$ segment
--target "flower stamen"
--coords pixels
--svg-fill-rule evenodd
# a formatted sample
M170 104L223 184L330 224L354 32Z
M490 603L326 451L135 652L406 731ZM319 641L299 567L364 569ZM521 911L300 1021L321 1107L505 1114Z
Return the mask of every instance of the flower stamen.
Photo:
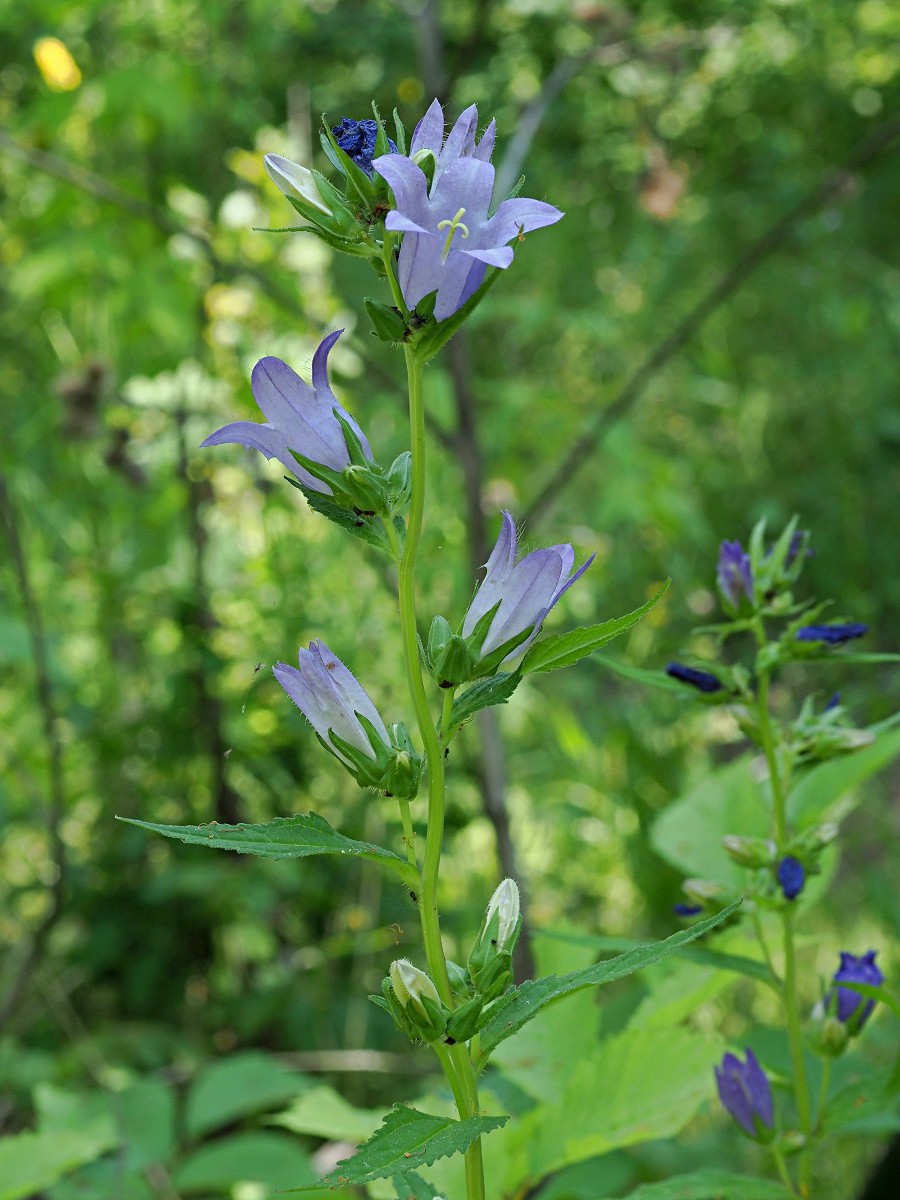
M463 238L469 237L469 228L460 220L466 211L464 207L458 209L452 220L446 219L438 223L437 228L439 231L445 228L448 230L445 242L442 251L442 262L446 262L450 252L453 236L457 229L460 230Z

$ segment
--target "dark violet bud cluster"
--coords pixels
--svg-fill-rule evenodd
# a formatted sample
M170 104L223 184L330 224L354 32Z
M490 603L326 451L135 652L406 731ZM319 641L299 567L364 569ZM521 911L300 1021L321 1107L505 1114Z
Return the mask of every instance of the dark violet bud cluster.
M665 669L667 675L696 689L705 694L713 694L724 690L724 683L714 674L676 662L670 662Z
M778 884L786 900L793 900L802 892L806 878L806 870L802 862L792 855L787 855L778 862L775 873Z
M774 1132L774 1110L771 1090L768 1079L752 1050L747 1048L745 1062L732 1053L727 1053L719 1066L715 1068L716 1085L721 1103L746 1134L755 1140L764 1141L770 1140Z
M372 119L357 121L344 116L339 125L332 128L332 132L339 146L361 170L371 177L373 171L372 164L375 153L378 133L378 123ZM397 145L389 138L388 141L391 153L397 153Z

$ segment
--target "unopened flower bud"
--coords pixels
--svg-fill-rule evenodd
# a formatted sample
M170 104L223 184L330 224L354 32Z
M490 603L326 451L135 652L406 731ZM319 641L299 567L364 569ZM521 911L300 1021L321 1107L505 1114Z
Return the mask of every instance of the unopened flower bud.
M724 849L732 860L742 866L753 868L760 868L770 866L776 853L776 847L773 841L757 837L738 835L725 835L722 840Z
M486 927L490 927L494 914L498 915L498 924L496 936L496 945L499 950L512 950L520 928L520 898L518 886L511 878L505 878L496 889L489 903L485 919Z
M280 155L268 154L264 156L264 166L270 178L288 199L298 200L328 216L333 216L332 212L322 198L317 187L315 177L309 169Z
M405 1019L402 1026L410 1036L429 1042L435 1041L443 1035L447 1021L447 1015L434 984L428 975L405 959L393 961L389 970L389 985Z
M485 1001L493 1000L504 992L512 980L512 965L511 956L521 929L520 897L517 885L510 879L505 879L494 892L490 902L480 931L468 960L470 974L477 991Z

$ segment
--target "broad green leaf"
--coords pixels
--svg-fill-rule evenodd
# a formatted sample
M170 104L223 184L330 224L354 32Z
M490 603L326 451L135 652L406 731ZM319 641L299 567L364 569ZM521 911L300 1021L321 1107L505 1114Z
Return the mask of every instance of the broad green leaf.
M176 1143L175 1124L175 1099L171 1088L156 1080L146 1079L137 1082L117 1096L117 1106L123 1141L127 1148L129 1167L133 1170L143 1170L150 1164L167 1162L174 1152Z
M900 1091L893 1066L876 1070L863 1067L859 1077L840 1090L831 1098L824 1113L823 1126L828 1131L850 1131L874 1133L878 1134L900 1129Z
M211 1191L232 1196L235 1185L243 1183L255 1183L259 1187L253 1194L261 1200L269 1200L276 1192L312 1183L316 1176L308 1155L291 1136L274 1132L257 1131L235 1134L203 1145L188 1157L174 1173L174 1184L179 1193Z
M412 1167L425 1167L442 1157L464 1152L476 1138L504 1125L508 1117L471 1117L460 1121L426 1114L405 1105L396 1105L386 1116L383 1123L368 1141L350 1158L339 1162L332 1173L321 1181L321 1186L358 1185L378 1179L393 1177Z
M882 770L900 755L900 728L887 733L882 733L872 745L816 767L804 775L792 790L788 800L789 817L802 828L828 821L841 820L861 802L862 795L853 791L872 776Z
M719 913L707 918L686 930L682 930L659 942L641 945L616 957L564 975L527 981L506 994L492 1010L490 1019L481 1031L479 1063L484 1064L495 1047L550 1005L577 991L623 978L657 961L719 925L736 911L742 901L737 901Z
M187 1100L185 1116L186 1131L191 1138L198 1138L239 1118L262 1112L283 1104L297 1095L306 1085L305 1077L291 1070L265 1054L253 1051L233 1055L206 1065L191 1086Z
M715 1168L705 1168L698 1171L650 1184L645 1184L629 1194L626 1200L789 1200L793 1195L782 1183L773 1180L740 1175L727 1170Z
M747 872L729 859L723 848L722 837L736 832L764 837L769 833L769 803L761 789L753 780L748 758L741 758L730 764L713 771L691 790L668 806L654 824L650 834L651 845L664 859L687 875L716 880L737 887L743 886Z
M324 1084L312 1087L294 1100L290 1107L271 1118L269 1123L279 1125L296 1133L315 1135L331 1140L358 1143L371 1136L389 1110L383 1109L360 1109L351 1105L333 1089Z
M197 826L159 824L121 817L117 819L186 843L249 854L266 858L297 858L322 854L347 855L384 863L405 876L411 871L406 861L392 851L376 845L348 838L332 828L325 819L311 812L284 818L276 818L269 823L228 825L215 823Z
M667 591L672 583L669 578L651 599L637 609L625 615L591 626L544 638L532 646L525 656L521 669L523 676L535 672L546 672L573 665L632 627L651 610Z
M710 966L722 971L738 973L772 985L777 984L770 970L764 961L698 946L689 946L681 950L679 957L702 966ZM551 930L535 930L536 935L589 946L601 951L622 951L635 949L643 944L635 939L586 935L575 935L555 932Z
M491 1174L500 1167L503 1185L489 1187L489 1194L509 1194L534 1188L542 1178L576 1162L638 1143L676 1136L714 1091L713 1070L725 1047L721 1040L683 1026L662 1028L628 1028L593 1047L592 1053L570 1060L563 1093L525 1114L486 1147L492 1159L494 1149L504 1155L505 1163L490 1163Z
M507 702L522 679L520 671L509 673L499 673L492 677L480 680L466 691L454 699L451 712L450 724L452 728L461 724L478 711L487 707Z
M5 1137L0 1143L0 1200L22 1200L41 1192L72 1171L94 1160L114 1146L117 1138L109 1131L65 1129L39 1133L26 1132Z

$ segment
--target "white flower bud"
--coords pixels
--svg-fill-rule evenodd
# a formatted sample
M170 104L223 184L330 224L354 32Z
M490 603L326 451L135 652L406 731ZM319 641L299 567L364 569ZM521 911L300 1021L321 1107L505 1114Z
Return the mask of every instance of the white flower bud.
M270 178L286 197L298 197L326 215L333 216L332 211L324 202L318 190L313 173L305 167L279 155L268 154L264 156L265 168Z
M496 942L498 950L503 951L507 946L519 920L520 914L520 900L518 887L512 879L506 877L495 891L488 906L485 921L485 927L489 926L495 913L499 916L499 923Z
M392 989L400 1003L405 1009L411 1001L420 1007L422 999L426 998L432 1001L436 1006L440 1006L440 998L434 984L427 974L414 966L409 960L403 959L392 962L389 973Z

